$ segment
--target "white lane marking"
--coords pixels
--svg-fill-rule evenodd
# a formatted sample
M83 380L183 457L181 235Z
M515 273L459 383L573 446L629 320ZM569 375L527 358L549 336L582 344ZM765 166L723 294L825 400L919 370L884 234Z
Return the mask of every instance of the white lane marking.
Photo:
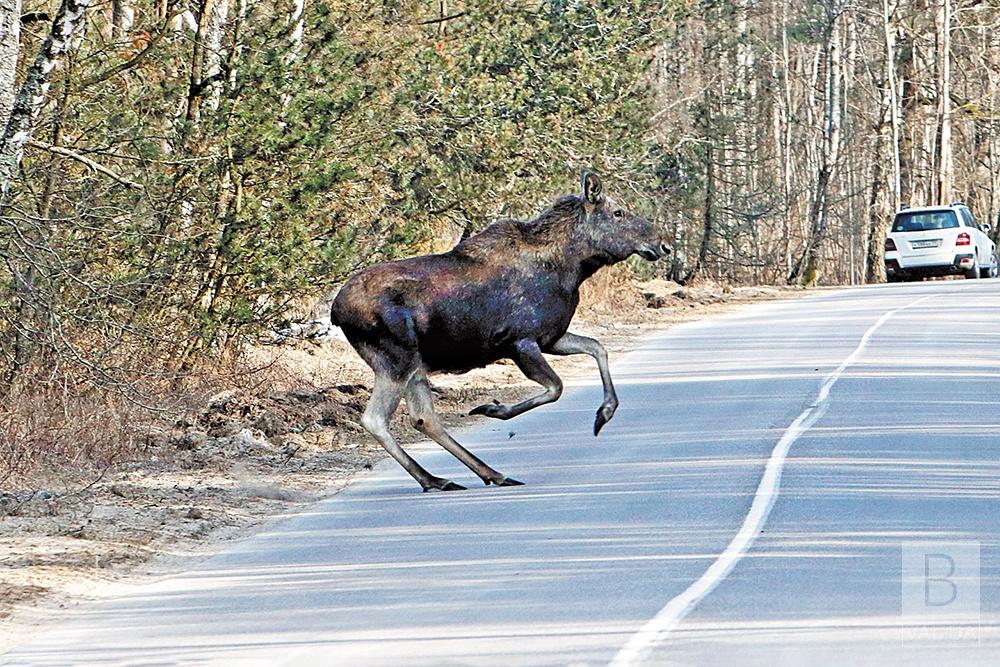
M766 521L778 494L783 467L790 446L827 411L831 388L863 351L874 333L893 315L935 296L928 295L886 312L866 330L853 352L826 378L815 399L788 427L772 451L748 513L739 531L725 549L698 580L672 599L623 646L610 663L611 667L625 667L641 663L656 644L662 641L696 605L724 579L752 545Z

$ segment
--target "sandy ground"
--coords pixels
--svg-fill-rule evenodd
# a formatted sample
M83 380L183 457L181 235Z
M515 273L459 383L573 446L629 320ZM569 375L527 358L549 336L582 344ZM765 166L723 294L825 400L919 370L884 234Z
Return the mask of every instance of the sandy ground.
M91 475L52 470L20 488L0 492L0 653L80 604L119 594L123 589L185 568L225 548L232 540L248 535L268 521L339 490L383 458L384 453L358 424L371 386L371 373L344 342L329 338L320 345L302 342L256 352L272 379L280 368L281 383L262 382L257 390L229 390L212 397L202 409L180 417L171 429L150 433L148 453L142 459L125 462ZM663 280L636 284L610 278L589 288L572 330L601 339L612 358L629 349L637 337L675 324L722 314L744 303L796 296L801 290L772 288L684 287ZM510 364L499 364L463 375L434 377L438 407L448 425L469 424L468 410L494 398L507 402L537 390ZM566 380L598 375L592 359L583 356L550 358L554 368ZM394 429L404 443L423 439L404 423L400 409Z

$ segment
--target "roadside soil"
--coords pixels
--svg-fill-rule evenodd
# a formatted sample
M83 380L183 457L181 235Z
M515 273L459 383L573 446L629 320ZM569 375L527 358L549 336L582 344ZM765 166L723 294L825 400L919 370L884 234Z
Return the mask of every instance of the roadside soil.
M217 393L197 409L178 416L172 427L150 431L144 456L96 471L45 471L0 492L0 654L74 606L120 593L126 587L181 570L260 528L263 523L337 492L386 456L358 423L371 389L372 374L344 341L327 335L320 343L301 340L252 352L252 360L262 376L255 389L231 389ZM613 360L632 347L637 337L681 323L722 314L744 304L801 295L802 289L765 287L733 288L709 284L687 287L660 280L634 284L612 274L587 286L573 331L599 338ZM434 377L437 408L449 426L474 424L468 410L493 399L510 402L537 389L510 364L498 364L463 375ZM598 377L592 358L583 356L551 358L552 366L565 380ZM399 409L393 429L404 444L423 439L404 422L405 410Z

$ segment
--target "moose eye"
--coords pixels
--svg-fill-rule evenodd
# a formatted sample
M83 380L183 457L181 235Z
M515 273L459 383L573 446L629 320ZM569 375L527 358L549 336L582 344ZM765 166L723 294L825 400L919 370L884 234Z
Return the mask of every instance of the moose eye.
M624 217L624 213L623 211L619 209L620 210L615 210L613 213L613 217L617 219L620 219Z

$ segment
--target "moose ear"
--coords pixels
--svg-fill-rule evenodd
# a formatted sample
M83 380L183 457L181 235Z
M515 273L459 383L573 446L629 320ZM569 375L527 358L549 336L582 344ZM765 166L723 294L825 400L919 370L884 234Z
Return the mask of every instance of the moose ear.
M595 174L588 171L583 171L581 178L583 197L586 203L593 205L599 205L603 200L601 179Z

